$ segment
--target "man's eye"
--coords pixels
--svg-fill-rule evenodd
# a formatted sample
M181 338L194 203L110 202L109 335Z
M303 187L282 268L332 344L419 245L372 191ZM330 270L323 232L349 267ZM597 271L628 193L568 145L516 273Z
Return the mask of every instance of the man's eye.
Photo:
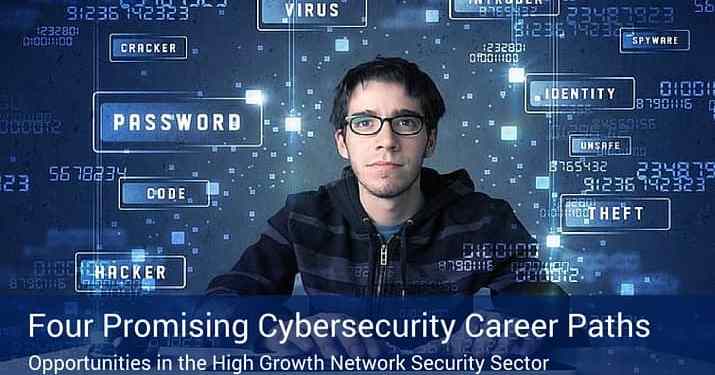
M417 127L418 124L416 119L412 118L402 118L404 119L399 119L398 123L399 127L408 128L413 128Z
M355 119L353 123L353 126L360 128L368 128L372 126L373 126L374 120L374 119L367 118L365 119Z

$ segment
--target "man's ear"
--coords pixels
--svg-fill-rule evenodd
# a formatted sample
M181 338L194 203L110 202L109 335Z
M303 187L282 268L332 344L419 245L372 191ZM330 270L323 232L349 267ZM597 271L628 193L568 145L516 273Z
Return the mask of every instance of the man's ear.
M334 132L334 137L336 144L337 150L340 156L345 159L349 161L349 152L348 152L344 137L345 133L344 129L339 129Z
M428 136L424 154L424 158L428 158L432 156L433 155L435 151L437 138L437 134L436 130L431 130Z

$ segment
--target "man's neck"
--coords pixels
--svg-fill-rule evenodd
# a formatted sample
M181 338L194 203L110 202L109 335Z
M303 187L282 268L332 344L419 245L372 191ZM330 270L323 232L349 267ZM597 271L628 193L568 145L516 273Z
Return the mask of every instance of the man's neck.
M380 198L370 193L361 185L359 185L359 193L361 204L369 216L375 224L386 226L399 225L416 214L423 205L424 199L420 187L420 178L418 178L408 190L396 197L390 198Z

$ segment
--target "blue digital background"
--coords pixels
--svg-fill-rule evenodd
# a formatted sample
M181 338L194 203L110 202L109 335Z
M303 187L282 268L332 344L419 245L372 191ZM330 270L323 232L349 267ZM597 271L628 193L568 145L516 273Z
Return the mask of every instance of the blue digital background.
M189 7L184 20L179 10L174 21L158 20L158 9L131 12L119 4L138 5L139 1L4 1L0 7L1 30L0 89L0 236L3 246L0 286L5 293L72 294L75 251L126 251L139 248L150 254L187 256L188 280L186 291L161 293L202 293L211 277L226 270L256 238L266 219L282 206L287 194L315 188L338 177L345 162L338 157L329 120L334 86L348 68L378 56L400 56L416 62L433 77L445 99L448 109L440 124L436 154L426 164L443 172L465 167L481 191L508 200L525 226L540 241L542 258L577 269L577 281L561 285L573 294L675 294L712 293L715 279L712 235L715 114L712 35L715 11L708 1L607 1L561 0L561 14L555 17L511 17L501 20L450 20L448 1L369 1L366 28L326 28L308 32L258 31L255 1L228 1L225 7ZM192 153L139 153L99 154L92 150L92 93L99 91L183 91L206 97L243 97L247 89L263 91L263 146L250 148L210 148ZM547 235L559 235L559 195L580 193L617 194L636 197L669 197L672 203L672 228L668 231L602 235L561 235L558 247L546 247ZM523 68L525 73L567 73L636 78L635 110L546 114L525 114L524 83L509 81L509 68ZM119 175L202 179L212 181L211 207L129 212L117 210ZM182 61L115 63L109 62L109 35L113 33L141 33L188 36L188 60ZM691 51L650 54L620 54L618 29L622 27L691 30ZM569 133L632 137L632 156L569 158ZM300 132L286 127L286 118L300 118Z

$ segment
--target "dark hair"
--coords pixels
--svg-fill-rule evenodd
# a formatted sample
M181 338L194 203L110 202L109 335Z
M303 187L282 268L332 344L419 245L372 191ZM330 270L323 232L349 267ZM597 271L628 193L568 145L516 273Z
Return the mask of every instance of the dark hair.
M438 122L445 112L445 105L442 97L434 82L427 74L420 70L416 64L399 57L382 57L378 55L375 60L360 64L349 70L336 87L334 101L330 121L336 130L344 128L346 124L347 109L350 96L358 83L364 84L371 80L403 84L408 95L418 100L425 117L426 131L436 130Z

